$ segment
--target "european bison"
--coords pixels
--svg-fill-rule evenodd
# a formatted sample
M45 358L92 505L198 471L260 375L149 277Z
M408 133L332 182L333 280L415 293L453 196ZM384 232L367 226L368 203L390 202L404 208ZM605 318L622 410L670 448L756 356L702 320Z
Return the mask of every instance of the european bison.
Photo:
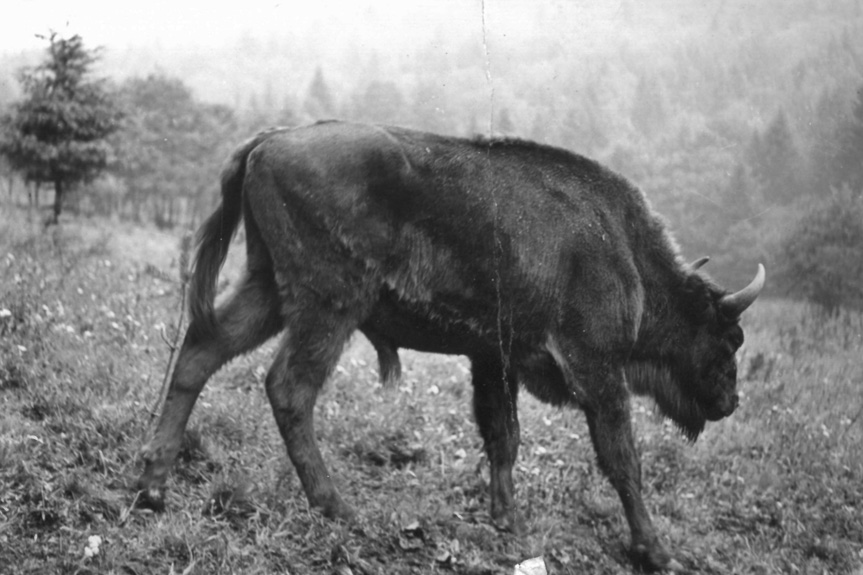
M190 290L191 320L154 437L144 450L145 468L139 482L142 499L157 507L163 505L164 486L194 404L207 379L227 361L286 331L266 379L266 388L278 426L309 501L328 517L349 518L354 513L338 494L315 442L312 418L316 397L352 333L362 330L378 351L382 376L391 380L399 375L398 347L467 356L471 361L475 416L491 466L491 516L499 526L519 533L525 529L513 497L512 469L519 445L519 427L515 405L520 386L552 405L572 405L584 411L599 465L620 496L631 531L633 560L651 570L677 566L662 546L642 500L640 465L631 430L629 392L652 396L660 409L692 440L712 421L731 415L737 405L735 353L744 340L738 319L762 291L765 275L762 265L750 285L731 295L696 270L702 262L686 266L663 223L637 188L593 161L561 149L513 139L462 139L397 128L324 121L307 127L265 131L238 147L222 174L222 204L202 226ZM214 310L216 278L242 214L246 231L247 275L232 297Z

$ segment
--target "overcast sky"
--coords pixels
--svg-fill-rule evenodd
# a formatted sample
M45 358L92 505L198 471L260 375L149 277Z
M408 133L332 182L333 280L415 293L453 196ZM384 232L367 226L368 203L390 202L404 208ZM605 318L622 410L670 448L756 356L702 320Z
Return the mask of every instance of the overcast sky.
M244 0L229 2L206 0L147 0L143 2L79 0L6 0L0 25L0 50L9 51L43 47L45 43L33 36L53 29L66 35L79 34L90 44L114 48L158 42L165 44L215 45L245 33L265 37L271 34L303 30L318 26L322 35L338 34L331 39L336 42L347 36L367 36L371 42L397 42L409 40L421 30L428 31L443 26L458 33L481 32L481 0L448 1L444 0L359 0Z
M615 26L622 4L617 0L550 0L538 3L533 0L441 0L241 0L229 2L214 0L5 0L0 26L0 51L5 52L44 48L45 43L34 36L52 29L66 36L79 33L88 45L114 49L158 43L164 46L214 46L247 34L265 39L274 34L305 33L311 31L325 42L337 45L346 39L376 47L414 43L431 35L440 36L442 41L463 39L467 36L482 38L484 23L490 40L517 42L520 36L557 33L582 41L591 36L601 36ZM544 11L542 31L532 27L539 5ZM569 21L564 31L559 27L562 20Z

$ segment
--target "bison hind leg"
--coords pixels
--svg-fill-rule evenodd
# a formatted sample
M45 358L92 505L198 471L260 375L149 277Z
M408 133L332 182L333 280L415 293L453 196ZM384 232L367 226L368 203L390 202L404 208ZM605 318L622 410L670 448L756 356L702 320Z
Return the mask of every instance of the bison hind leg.
M325 381L336 365L345 344L358 325L351 315L332 311L313 302L307 301L291 305L286 311L287 331L266 378L266 391L280 432L310 505L329 518L350 520L355 513L342 499L325 464L315 438L313 423L313 412L317 396Z
M144 463L144 469L137 483L139 495L136 505L160 510L164 508L165 485L169 472L180 449L189 416L199 395L210 376L233 357L252 350L279 332L284 327L278 311L278 298L272 279L268 274L257 273L247 276L234 294L216 309L217 328L214 332L203 329L194 319L188 330L176 363L158 423L152 438L142 450L141 457Z

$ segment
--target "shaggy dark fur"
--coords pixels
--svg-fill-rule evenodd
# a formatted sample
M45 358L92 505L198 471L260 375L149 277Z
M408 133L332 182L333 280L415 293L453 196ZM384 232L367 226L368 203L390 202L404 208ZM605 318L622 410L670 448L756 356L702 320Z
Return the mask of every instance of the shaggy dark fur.
M222 204L202 226L191 292L191 324L179 357L156 433L144 453L146 466L139 482L143 501L161 507L166 476L175 458L189 414L207 379L225 362L284 331L283 340L266 380L266 390L289 454L311 503L329 517L350 517L353 512L337 492L313 438L312 411L317 394L353 331L362 330L379 352L381 377L392 384L400 375L398 347L469 356L472 366L476 420L491 464L491 515L500 526L519 533L525 528L513 497L512 471L520 440L516 404L520 384L545 402L578 407L585 413L599 465L619 494L630 526L635 561L654 570L673 563L660 543L641 497L640 467L630 426L629 390L654 397L660 409L694 441L707 421L730 415L737 403L734 353L743 341L738 318L763 286L763 268L748 289L731 296L681 261L677 248L639 190L595 162L566 151L519 140L466 140L395 128L328 122L302 128L272 130L250 139L235 151L222 174ZM234 295L215 310L213 305L217 276L242 215L246 230L249 273Z

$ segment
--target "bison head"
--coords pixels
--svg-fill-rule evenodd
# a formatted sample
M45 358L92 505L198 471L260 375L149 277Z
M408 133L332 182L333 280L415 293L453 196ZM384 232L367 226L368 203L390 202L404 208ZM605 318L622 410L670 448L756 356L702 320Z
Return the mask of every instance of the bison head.
M666 302L666 313L655 315L652 327L645 326L644 340L639 336L639 343L627 368L627 377L633 392L652 396L663 414L673 420L690 439L697 439L707 421L715 421L730 415L738 405L736 352L743 343L743 332L739 324L740 315L755 301L764 285L766 272L760 263L756 276L747 287L735 293L729 294L695 271L705 260L701 260L687 270L684 284L674 303Z

